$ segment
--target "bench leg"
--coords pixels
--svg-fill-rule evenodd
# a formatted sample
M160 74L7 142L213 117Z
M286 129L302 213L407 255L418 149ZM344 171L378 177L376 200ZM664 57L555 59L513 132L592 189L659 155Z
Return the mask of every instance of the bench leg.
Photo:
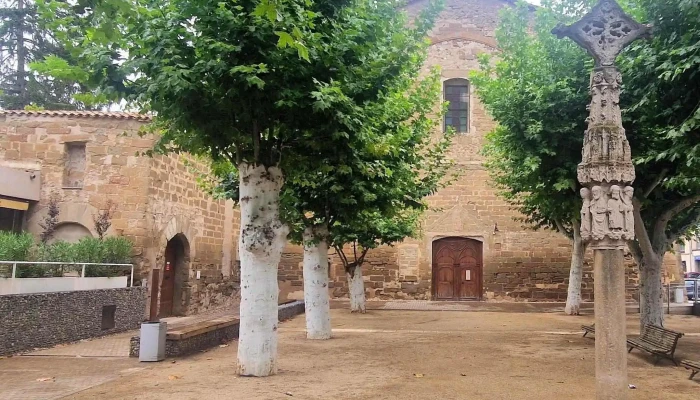
M673 355L672 356L671 354L670 359L674 364L675 366L679 366L679 364L675 359Z
M689 378L691 381L698 372L697 370L692 370Z
M630 352L632 351L634 347L630 346L629 351L628 349L628 353L632 353Z
M588 332L589 331L584 331L583 336L583 337L587 337L586 336Z

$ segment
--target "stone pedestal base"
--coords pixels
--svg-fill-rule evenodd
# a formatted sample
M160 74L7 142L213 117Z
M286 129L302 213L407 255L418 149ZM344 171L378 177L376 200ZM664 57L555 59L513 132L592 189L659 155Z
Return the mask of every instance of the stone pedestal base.
M595 249L594 254L595 305L595 325L596 335L595 342L596 400L626 400L628 396L626 332L625 281L623 251L610 249Z

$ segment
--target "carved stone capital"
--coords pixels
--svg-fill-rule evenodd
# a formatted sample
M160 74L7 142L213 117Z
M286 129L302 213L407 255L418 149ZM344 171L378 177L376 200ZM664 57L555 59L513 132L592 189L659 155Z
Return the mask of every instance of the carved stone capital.
M581 196L583 200L583 205L581 211L581 236L583 240L590 243L593 248L624 248L625 241L634 239L633 195L634 189L630 186L601 183L594 183L593 185L581 189Z

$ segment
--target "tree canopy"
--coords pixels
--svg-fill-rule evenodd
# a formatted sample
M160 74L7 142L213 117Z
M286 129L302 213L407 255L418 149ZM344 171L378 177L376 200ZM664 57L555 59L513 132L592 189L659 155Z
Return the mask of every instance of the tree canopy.
M54 30L44 24L35 1L30 0L5 0L0 3L0 91L0 108L9 109L21 109L28 107L51 109L68 109L87 108L73 97L82 90L75 80L56 79L42 75L30 69L34 62L43 62L46 58L61 57L68 58L69 54L56 39Z
M576 166L581 160L580 152L587 114L590 56L567 40L558 40L547 32L559 22L569 23L591 8L592 2L581 0L555 0L542 2L544 7L535 11L532 32L529 27L533 17L521 3L515 10L505 10L496 36L502 53L495 59L483 59L482 70L474 78L478 93L499 125L489 136L486 151L489 170L507 199L526 215L525 220L539 226L555 226L558 219L576 219L580 205L577 193ZM629 0L622 4L635 18L654 25L652 40L636 42L620 55L617 62L623 77L622 103L624 127L630 143L636 170L635 192L636 238L629 246L642 272L642 291L655 287L653 308L661 308L660 272L661 260L674 241L696 227L700 216L700 182L698 151L700 147L700 25L700 4L697 0L677 1ZM653 277L644 279L652 271Z

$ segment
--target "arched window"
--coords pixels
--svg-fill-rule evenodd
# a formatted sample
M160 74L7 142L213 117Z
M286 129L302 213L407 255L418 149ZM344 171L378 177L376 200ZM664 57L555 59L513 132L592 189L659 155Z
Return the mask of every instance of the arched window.
M449 127L453 127L457 133L464 133L468 132L469 122L469 83L468 79L457 78L445 80L443 90L444 96L444 100L449 102L448 110L445 115L444 126L445 132Z

